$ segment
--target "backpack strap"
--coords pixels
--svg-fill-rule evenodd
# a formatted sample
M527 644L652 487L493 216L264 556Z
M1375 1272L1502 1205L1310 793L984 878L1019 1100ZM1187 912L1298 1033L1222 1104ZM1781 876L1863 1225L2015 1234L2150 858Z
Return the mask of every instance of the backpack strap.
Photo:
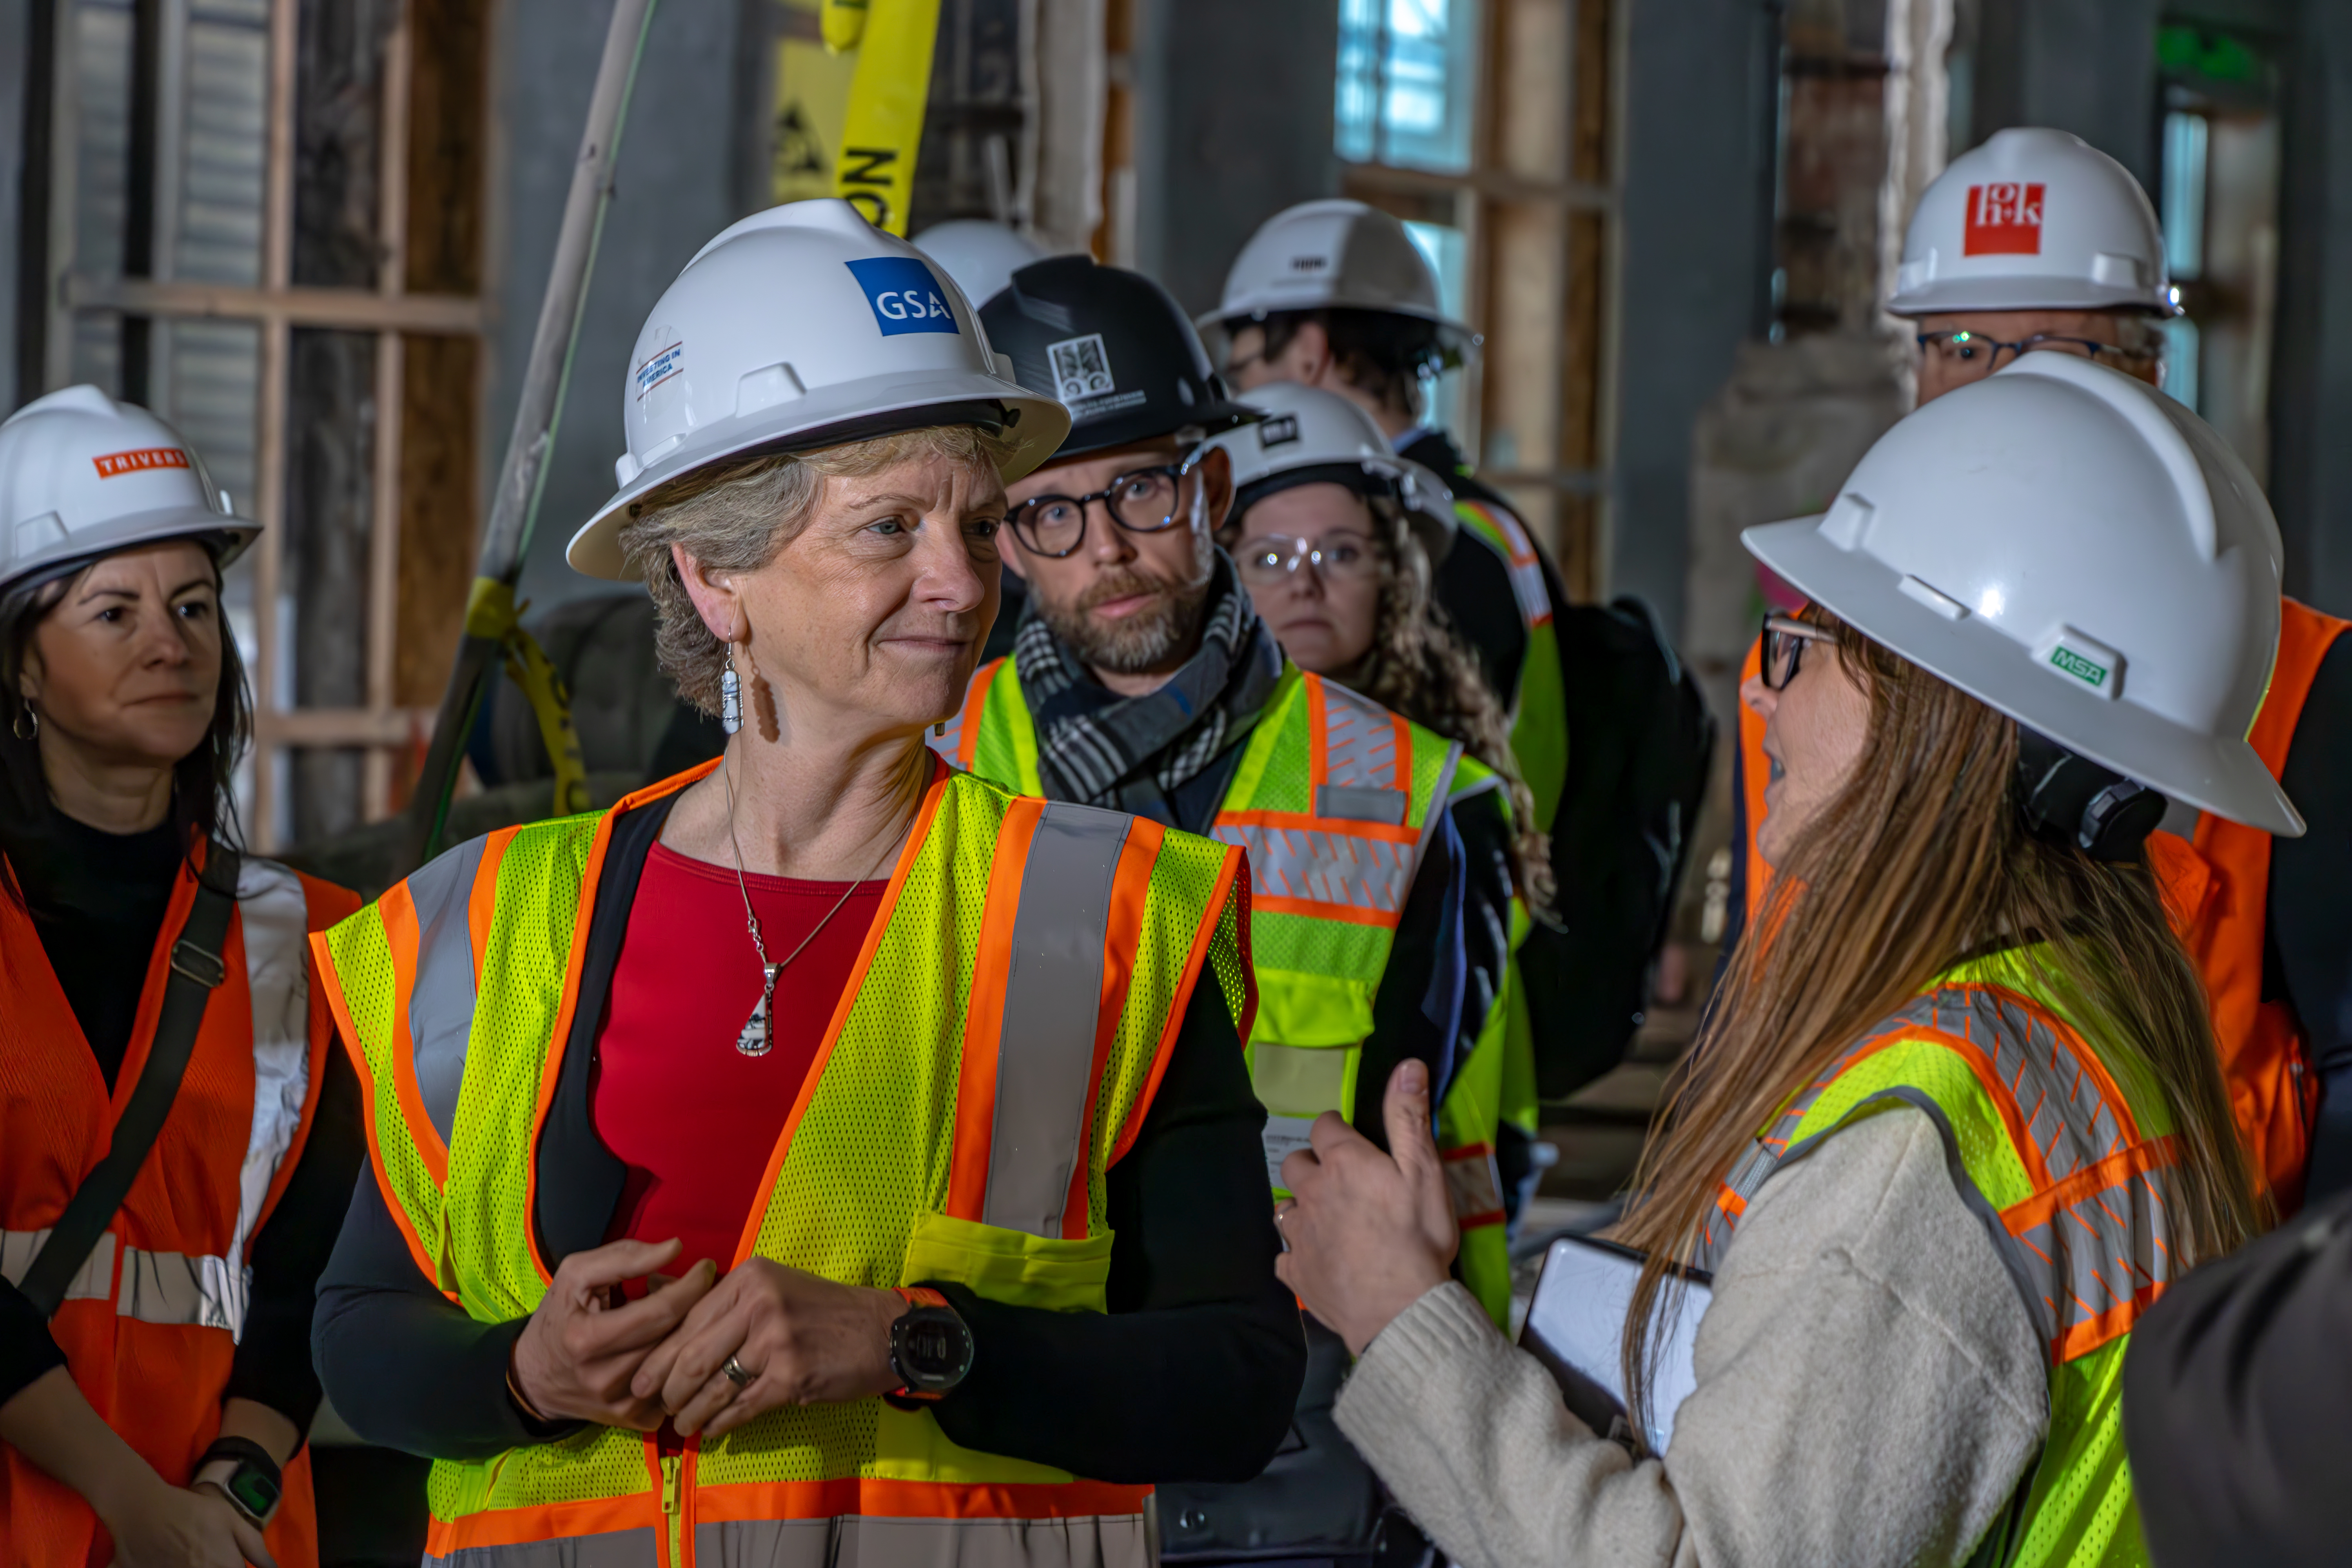
M227 976L223 953L241 868L241 855L234 848L212 842L188 918L170 954L170 972L150 1053L111 1139L108 1152L74 1194L18 1287L45 1319L54 1315L73 1280L120 1208L167 1119L194 1046L211 994Z

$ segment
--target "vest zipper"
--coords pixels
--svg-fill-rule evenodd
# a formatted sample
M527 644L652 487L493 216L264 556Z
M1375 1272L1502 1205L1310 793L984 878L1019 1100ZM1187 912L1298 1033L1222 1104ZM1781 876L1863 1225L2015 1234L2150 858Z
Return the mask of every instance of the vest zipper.
M660 1457L659 1464L662 1479L661 1504L667 1547L667 1561L670 1568L684 1568L681 1489L682 1455L665 1454Z

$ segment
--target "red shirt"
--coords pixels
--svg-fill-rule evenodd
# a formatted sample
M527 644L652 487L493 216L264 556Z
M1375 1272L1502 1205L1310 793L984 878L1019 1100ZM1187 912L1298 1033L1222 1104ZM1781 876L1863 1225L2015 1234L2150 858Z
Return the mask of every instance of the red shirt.
M761 974L733 869L688 858L657 843L650 850L636 892L599 1037L591 1110L597 1134L629 1170L608 1239L684 1240L684 1252L665 1272L681 1274L701 1258L713 1258L723 1274L732 1263L767 1168L888 885L881 879L862 884L779 977L772 1006L773 1048L757 1058L738 1052L738 1036L759 997ZM851 884L745 876L771 962L782 962L837 904Z

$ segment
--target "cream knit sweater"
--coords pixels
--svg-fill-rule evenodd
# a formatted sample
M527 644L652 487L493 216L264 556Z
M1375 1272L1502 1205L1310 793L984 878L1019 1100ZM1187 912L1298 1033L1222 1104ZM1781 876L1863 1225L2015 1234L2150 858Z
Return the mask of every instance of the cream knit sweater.
M1339 1425L1435 1542L1463 1568L1569 1568L1572 1565L1885 1565L1959 1563L2003 1511L2035 1457L2048 1421L2046 1354L1981 1220L1963 1205L1938 1133L1922 1112L1898 1107L1849 1127L1767 1182L1741 1220L1695 1342L1696 1390L1678 1411L1667 1454L1641 1463L1570 1416L1541 1365L1507 1343L1458 1284L1431 1290L1368 1345L1336 1407Z

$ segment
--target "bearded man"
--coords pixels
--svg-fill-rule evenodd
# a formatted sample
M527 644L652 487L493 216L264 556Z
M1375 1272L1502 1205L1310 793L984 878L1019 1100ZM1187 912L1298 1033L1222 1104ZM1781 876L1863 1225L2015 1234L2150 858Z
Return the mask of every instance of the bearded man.
M1068 405L1074 430L1052 461L1009 488L1004 561L1028 587L1012 655L977 671L962 710L932 742L953 763L1032 795L1114 808L1244 847L1250 858L1250 922L1261 1004L1247 1052L1265 1124L1270 1187L1320 1112L1333 1110L1385 1147L1381 1089L1404 1060L1426 1063L1437 1104L1491 1011L1506 966L1511 878L1484 793L1499 782L1448 741L1286 661L1214 539L1234 499L1231 462L1206 437L1252 423L1268 447L1298 438L1296 421L1268 420L1228 397L1190 321L1162 288L1144 277L1073 255L1028 265L981 312L989 338L1024 387ZM1377 1480L1333 1426L1329 1411L1349 1361L1339 1338L1308 1319L1309 1370L1290 1442L1255 1483L1162 1488L1160 1510L1163 1561L1200 1564L1264 1556L1269 1545L1363 1565L1406 1524L1384 1509ZM1479 1144L1450 1164L1462 1212L1500 1207L1491 1150Z

